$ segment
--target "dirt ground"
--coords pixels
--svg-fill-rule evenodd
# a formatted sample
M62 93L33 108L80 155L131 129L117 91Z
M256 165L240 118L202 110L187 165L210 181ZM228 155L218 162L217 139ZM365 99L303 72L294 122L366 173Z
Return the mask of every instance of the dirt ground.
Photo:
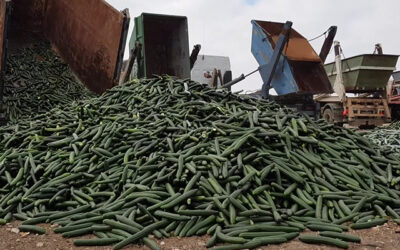
M112 247L75 247L73 244L73 238L69 239L65 239L61 235L52 233L51 225L43 225L47 230L46 235L39 235L20 232L16 232L15 228L17 228L19 222L14 222L0 227L0 250L7 250L11 249L20 250L31 250L35 249L48 250L71 250L76 249L83 250L112 249ZM350 249L364 250L381 249L400 249L400 226L392 222L387 223L387 224L370 229L364 230L352 231L350 232L359 236L363 239L361 244L350 244ZM157 241L162 248L168 250L176 250L207 249L204 247L209 237L202 237L178 238L170 238ZM289 249L301 250L338 249L321 245L308 245L303 243L296 239L288 243L263 247L258 249L274 250ZM131 245L123 249L130 250L148 249L147 247L136 245Z

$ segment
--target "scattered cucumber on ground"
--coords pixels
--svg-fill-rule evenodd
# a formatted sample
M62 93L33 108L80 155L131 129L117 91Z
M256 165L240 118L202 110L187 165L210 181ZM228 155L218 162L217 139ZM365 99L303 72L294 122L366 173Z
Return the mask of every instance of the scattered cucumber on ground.
M252 248L269 244L279 244L294 239L306 228L321 232L320 236L300 236L300 240L310 243L324 243L346 248L349 241L358 241L356 237L346 236L348 228L367 228L385 223L388 218L400 219L400 159L388 149L381 148L353 131L301 116L274 103L213 89L189 80L178 80L166 77L137 80L109 90L99 97L81 101L53 109L49 112L18 123L0 128L0 217L3 221L22 220L21 228L42 232L35 224L48 223L61 225L54 231L68 238L92 234L98 239L74 240L76 245L113 245L116 250L130 244L144 244L155 250L159 247L148 235L160 238L178 236L211 235L206 247L218 249L235 249Z

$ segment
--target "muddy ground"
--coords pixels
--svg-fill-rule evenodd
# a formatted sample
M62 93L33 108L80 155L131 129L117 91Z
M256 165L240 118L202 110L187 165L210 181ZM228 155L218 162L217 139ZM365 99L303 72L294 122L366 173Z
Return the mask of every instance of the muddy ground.
M76 249L83 250L112 249L112 246L104 247L75 247L73 244L73 239L66 239L52 232L51 226L47 225L41 225L47 228L47 233L43 235L30 234L16 231L19 222L14 222L0 227L0 250L7 250L11 249L20 250L31 250L35 249L50 250L68 250ZM370 229L364 230L352 231L350 232L359 236L363 239L361 244L350 244L350 249L370 250L375 249L400 249L400 226L392 222L387 223L387 224ZM202 237L178 238L170 238L161 240L157 240L162 249L173 250L205 249L205 244L208 239L207 235ZM336 249L336 248L319 245L308 245L303 243L296 239L288 243L263 247L258 249L276 250L281 249L309 250L325 249ZM131 245L123 249L129 250L148 249L146 246Z

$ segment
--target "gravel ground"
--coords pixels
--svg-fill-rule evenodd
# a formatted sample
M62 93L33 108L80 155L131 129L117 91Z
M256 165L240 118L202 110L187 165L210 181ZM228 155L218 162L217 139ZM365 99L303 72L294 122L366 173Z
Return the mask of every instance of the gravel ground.
M73 244L73 239L66 239L57 234L53 233L50 225L41 225L48 229L46 235L39 235L20 232L16 232L19 222L15 221L5 226L0 227L0 249L3 250L13 249L18 250L31 250L35 249L50 250L70 250L75 249L84 250L82 249L95 250L112 249L112 247L75 247ZM352 231L352 233L360 236L362 240L362 244L350 244L350 249L364 250L381 249L400 249L400 226L392 222L387 223L387 224L370 229L364 230ZM164 239L158 242L164 250L179 250L206 249L205 244L208 239L207 235L202 237L176 238ZM336 248L319 245L308 245L303 243L296 239L288 243L259 248L269 250L292 249L301 250L338 249ZM131 245L123 249L130 250L148 249L147 247L136 245Z

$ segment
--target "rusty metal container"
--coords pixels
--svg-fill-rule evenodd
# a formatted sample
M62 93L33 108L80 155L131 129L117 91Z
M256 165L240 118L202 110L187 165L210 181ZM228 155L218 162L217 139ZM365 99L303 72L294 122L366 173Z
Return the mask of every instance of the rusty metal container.
M306 94L329 93L333 92L331 85L325 71L321 60L310 44L302 35L292 28L289 35L289 40L284 49L276 69L274 77L271 84L279 96L293 93ZM276 43L284 25L283 23L253 20L252 45L251 50L259 65L263 65L268 64L272 56Z
M91 90L97 93L101 93L117 84L123 61L123 54L125 47L128 27L130 19L128 9L120 12L103 0L0 0L0 13L2 13L6 2L10 2L12 7L8 29L8 36L4 38L4 33L0 33L0 41L1 45L8 43L9 53L20 47L28 46L37 40L45 38L50 41L54 49L70 67L80 80ZM5 19L0 14L0 28ZM0 50L1 55L7 51Z

